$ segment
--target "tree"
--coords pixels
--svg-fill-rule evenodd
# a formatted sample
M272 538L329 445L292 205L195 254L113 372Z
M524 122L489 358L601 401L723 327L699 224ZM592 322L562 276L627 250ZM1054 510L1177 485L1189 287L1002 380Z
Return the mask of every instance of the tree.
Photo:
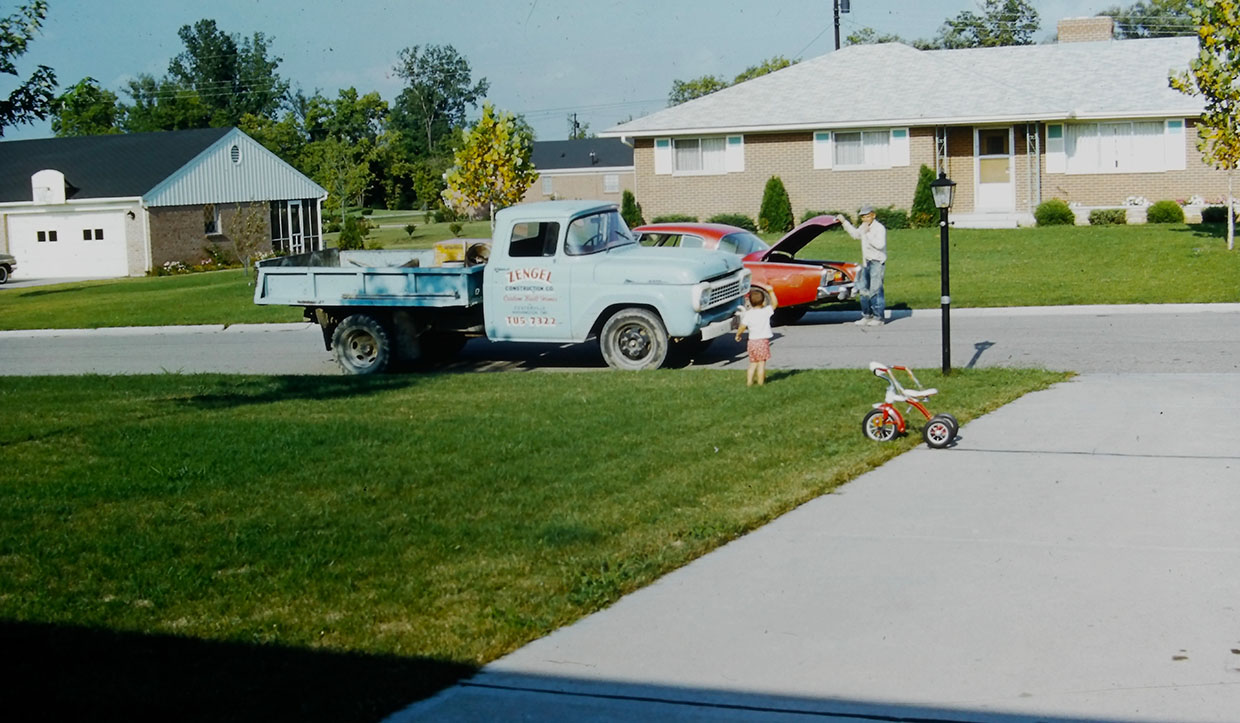
M271 248L269 209L265 204L252 202L244 207L239 207L235 227L229 235L235 253L244 270L246 277L250 277L251 264Z
M912 227L917 228L929 227L937 221L939 214L934 201L931 185L935 178L934 171L924 164L919 168L919 175L911 207L909 220Z
M46 119L51 112L55 98L54 90L57 84L55 72L49 66L39 65L28 78L23 81L5 97L0 97L0 138L7 127ZM15 13L0 19L0 73L20 77L14 59L26 53L29 43L41 27L47 13L47 4L45 0L36 0L27 5L19 6Z
M758 224L760 229L764 232L780 232L792 230L794 219L791 204L784 185L778 176L772 176L766 184L759 213Z
M795 64L795 61L789 60L781 55L777 55L765 60L758 64L747 68L735 77L732 83L734 85L777 71Z
M914 44L895 34L880 34L875 29L868 27L864 28L849 34L844 41L844 45L862 45L877 44L895 42L911 45Z
M1194 35L1198 31L1189 13L1189 0L1142 0L1125 9L1115 6L1098 14L1113 17L1115 24L1115 36L1121 39L1128 39Z
M210 127L211 110L204 105L200 96L190 88L185 87L167 78L159 79L147 74L140 74L137 78L129 80L126 91L133 102L122 105L123 115L121 126L127 132L145 132L165 130L177 130Z
M52 112L52 130L57 137L86 136L121 133L120 122L123 113L116 94L99 86L97 80L87 76L54 100Z
M483 106L483 115L454 154L455 165L447 172L447 187L443 195L448 206L459 213L465 213L473 208L486 206L493 224L495 209L517 204L528 188L539 178L531 163L533 137L529 130L511 114L502 112L497 115L490 103Z
M715 92L730 86L727 82L713 75L708 75L686 81L675 79L668 97L668 106L674 106Z
M185 49L170 61L168 72L169 78L180 86L196 93L209 113L211 127L235 126L246 113L262 117L273 117L283 104L288 94L288 84L275 73L282 58L268 58L268 39L260 31L238 43L238 36L222 32L213 19L201 19L193 25L182 26L178 32Z
M393 120L398 130L402 131L410 144L411 158L423 157L435 153L438 142L446 137L451 128L464 125L467 109L473 107L485 96L489 88L489 82L483 77L476 84L472 81L470 65L451 45L428 45L423 48L417 45L399 51L399 62L393 69L407 84L394 103Z
M963 11L953 19L946 20L931 46L945 49L1021 45L1034 44L1033 36L1040 27L1039 15L1028 0L984 0L981 14L970 11Z
M1189 7L1193 23L1198 27L1199 53L1191 62L1188 71L1172 74L1169 81L1172 87L1188 95L1201 96L1206 104L1198 130L1198 147L1207 163L1227 171L1228 187L1228 209L1234 209L1233 180L1235 170L1240 161L1240 131L1236 123L1236 115L1240 111L1240 6L1234 0L1193 0ZM1234 250L1234 212L1228 212L1227 247Z
M790 66L797 63L778 55L765 60L758 64L747 68L735 77L730 83L716 76L709 75L687 81L675 80L668 98L669 107L689 101Z
M626 189L622 193L621 216L630 228L634 228L645 224L640 204L636 200L634 195L631 191Z

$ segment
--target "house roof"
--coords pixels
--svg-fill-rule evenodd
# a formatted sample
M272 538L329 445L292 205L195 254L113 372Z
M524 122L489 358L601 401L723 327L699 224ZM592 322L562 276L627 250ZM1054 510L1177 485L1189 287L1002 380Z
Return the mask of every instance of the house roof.
M614 137L866 127L1140 117L1197 116L1204 110L1201 100L1169 88L1168 77L1173 70L1184 70L1197 52L1196 37L1167 38L924 51L899 43L851 46L611 128L603 135Z
M579 140L547 141L535 142L533 146L532 160L535 168L541 171L600 168L633 167L633 148L617 138L589 138Z
M206 129L0 142L0 202L32 202L31 176L40 170L53 169L64 174L67 200L141 197L152 205L156 205L316 197L325 191L236 128L210 128ZM237 145L247 161L231 178L217 168L232 145Z

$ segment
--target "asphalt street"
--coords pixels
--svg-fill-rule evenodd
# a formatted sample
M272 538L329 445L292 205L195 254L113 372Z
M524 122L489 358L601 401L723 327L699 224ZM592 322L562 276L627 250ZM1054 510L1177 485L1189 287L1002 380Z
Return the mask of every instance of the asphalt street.
M999 309L957 309L951 313L951 362L956 367L991 366L1041 367L1089 372L1143 372L1240 371L1240 304L1100 306ZM316 325L288 324L0 332L0 375L196 373L339 374ZM888 325L877 328L854 327L855 312L812 312L796 325L777 328L770 368L865 368L870 361L934 368L942 364L941 317L938 311L893 311ZM604 369L596 344L550 345L473 341L469 342L450 369L465 371ZM745 366L744 346L725 336L713 342L692 366L735 368Z

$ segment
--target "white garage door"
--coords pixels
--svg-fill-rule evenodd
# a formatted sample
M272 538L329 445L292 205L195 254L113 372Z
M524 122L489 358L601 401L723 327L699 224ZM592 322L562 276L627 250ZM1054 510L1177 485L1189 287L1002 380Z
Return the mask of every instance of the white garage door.
M8 215L8 230L9 246L18 263L17 275L24 278L87 277L105 277L124 276L128 274L123 212L99 213Z

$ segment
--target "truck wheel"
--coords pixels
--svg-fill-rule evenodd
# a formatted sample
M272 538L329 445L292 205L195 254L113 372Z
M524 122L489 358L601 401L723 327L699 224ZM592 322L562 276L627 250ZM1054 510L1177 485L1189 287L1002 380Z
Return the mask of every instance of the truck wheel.
M332 349L336 360L345 372L358 375L380 373L387 368L393 352L389 334L374 317L364 314L355 314L347 317L337 326L332 339Z
M624 309L612 316L604 325L600 337L600 348L604 359L611 368L623 370L637 370L660 367L666 358L669 342L667 333L658 315L643 309Z

